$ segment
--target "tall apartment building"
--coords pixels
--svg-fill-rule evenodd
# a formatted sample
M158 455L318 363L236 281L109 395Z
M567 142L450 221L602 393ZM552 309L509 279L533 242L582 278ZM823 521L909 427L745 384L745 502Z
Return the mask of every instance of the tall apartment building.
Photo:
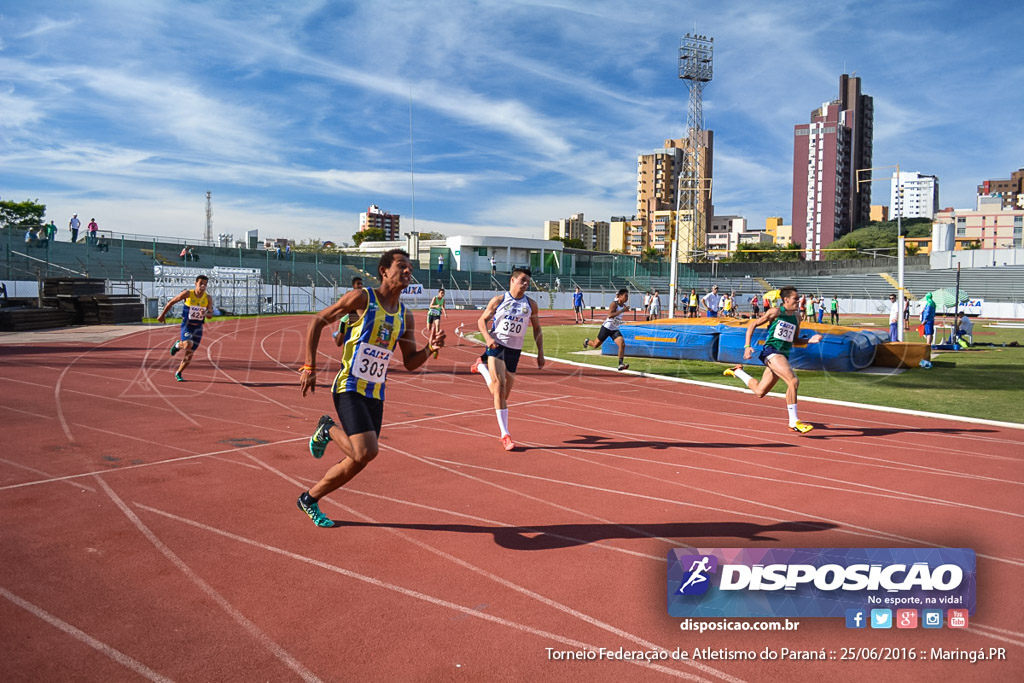
M747 232L747 223L746 218L740 216L722 215L713 217L709 224L707 232L707 247L710 259L717 260L729 256L736 248L740 241L740 235Z
M793 238L805 248L805 259L819 259L823 257L821 250L860 223L867 221L870 213L870 183L857 184L857 170L871 168L873 131L873 99L862 94L860 77L840 76L839 97L811 113L811 123L794 126L793 206Z
M610 218L609 229L609 251L635 255L641 254L644 248L642 240L643 236L642 224L636 216L614 216Z
M629 243L636 250L627 253L639 253L650 246L662 251L668 251L675 224L675 216L678 206L678 179L683 167L684 156L689 145L688 139L665 140L663 149L639 156L637 164L637 211L636 218L640 225L631 227L627 236ZM705 187L698 197L698 208L708 221L713 213L711 180L713 173L713 130L701 131L702 145L700 161L702 177L705 181ZM692 255L680 254L680 260L690 260Z
M544 238L549 240L572 239L578 239L582 241L586 249L601 251L609 251L610 225L608 221L585 221L583 213L575 213L570 218L544 222Z
M1017 208L1024 209L1024 167L1011 174L1010 180L987 180L977 187L977 196L997 196L1001 198L1003 207L1009 209Z
M376 205L371 205L366 212L360 214L360 222L359 231L361 232L371 228L380 228L384 230L385 234L385 240L396 240L400 239L400 215L396 214L391 214L383 211Z
M890 207L892 215L904 218L933 218L935 213L939 208L939 182L936 176L920 174L916 172L901 172L897 175L894 171L892 178L890 197Z

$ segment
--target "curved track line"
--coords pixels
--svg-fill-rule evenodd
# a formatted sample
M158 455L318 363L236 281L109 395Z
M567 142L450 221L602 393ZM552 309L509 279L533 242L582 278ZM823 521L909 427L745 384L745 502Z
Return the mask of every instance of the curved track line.
M155 535L105 482L102 478L96 475L95 479L115 504L152 545L177 568L209 598L225 611L239 626L273 655L305 681L321 681L318 677L307 669L281 646L264 633L260 628L237 610L218 592L195 572Z
M648 650L667 650L647 640L542 595L439 549L396 529L385 528L386 531L420 548L527 597L593 626L641 646ZM714 676L731 683L738 683L742 680L708 666L686 659L682 663L692 666L705 674ZM371 524L380 522L354 509L330 499L325 500ZM297 480L265 463L257 460L259 464L301 489L303 485ZM688 676L674 669L665 669L664 672Z
M134 503L137 507L148 512L224 537L237 542L304 563L383 589L413 598L472 617L560 643L576 649L599 649L593 645L506 619L411 589L384 581L248 538L139 503ZM704 681L708 680L691 674L662 666L633 660L626 660L633 664L689 680ZM737 682L741 679L730 679ZM281 475L287 479L287 475Z
M171 679L163 676L131 657L100 641L86 633L12 593L0 586L0 595L16 605L97 651L126 668L149 680L170 683Z

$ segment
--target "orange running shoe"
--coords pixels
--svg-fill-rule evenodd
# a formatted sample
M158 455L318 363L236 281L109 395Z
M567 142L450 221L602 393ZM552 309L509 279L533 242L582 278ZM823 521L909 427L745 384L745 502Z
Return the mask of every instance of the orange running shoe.
M507 434L501 437L501 442L504 450L509 451L513 451L516 447L516 445L510 436Z

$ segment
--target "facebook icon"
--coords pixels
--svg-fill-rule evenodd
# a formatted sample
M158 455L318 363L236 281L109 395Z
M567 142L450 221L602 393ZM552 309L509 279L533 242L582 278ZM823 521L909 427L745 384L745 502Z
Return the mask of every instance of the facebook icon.
M846 627L859 629L867 627L867 621L866 610L862 609L846 609Z

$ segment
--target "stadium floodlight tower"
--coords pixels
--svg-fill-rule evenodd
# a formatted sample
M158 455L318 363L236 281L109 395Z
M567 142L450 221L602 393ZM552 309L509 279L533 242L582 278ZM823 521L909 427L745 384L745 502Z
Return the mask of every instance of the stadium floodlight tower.
M213 232L212 207L211 192L207 190L206 197L206 219L204 236L207 246L213 245Z
M679 78L687 82L689 90L689 102L687 120L687 144L683 154L683 165L678 177L674 237L671 250L670 295L669 314L674 317L678 297L677 286L679 254L680 248L691 259L705 248L706 240L702 194L707 182L703 177L702 158L703 132L702 95L704 87L713 79L713 38L689 33L682 39L679 51ZM688 217L688 227L683 229L683 217Z

